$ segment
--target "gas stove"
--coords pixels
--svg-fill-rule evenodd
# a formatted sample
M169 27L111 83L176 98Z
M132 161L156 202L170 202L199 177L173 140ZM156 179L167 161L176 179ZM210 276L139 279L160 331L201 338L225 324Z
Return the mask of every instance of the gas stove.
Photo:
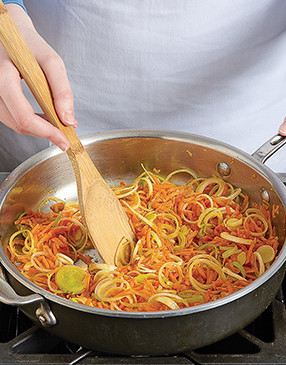
M65 341L48 333L36 325L17 308L0 303L0 365L33 364L45 365L49 364L76 364L83 365L98 364L102 365L127 364L155 364L184 364L195 365L202 364L206 365L233 364L286 364L286 306L285 302L286 294L286 277L272 304L254 321L244 329L229 337L214 344L192 351L180 353L168 356L150 357L127 357L107 354L89 350ZM0 172L0 184L8 174ZM286 174L280 174L282 181L286 181Z

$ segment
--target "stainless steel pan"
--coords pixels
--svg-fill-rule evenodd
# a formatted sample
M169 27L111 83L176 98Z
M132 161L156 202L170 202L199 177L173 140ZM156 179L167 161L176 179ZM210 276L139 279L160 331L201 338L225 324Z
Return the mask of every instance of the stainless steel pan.
M88 152L104 177L112 183L118 183L123 179L130 182L141 173L141 162L148 168L159 168L164 175L175 169L189 167L202 176L218 175L235 185L243 188L257 202L268 201L272 204L278 204L280 208L275 224L281 244L281 250L278 258L268 271L247 287L220 300L190 308L164 312L136 313L117 312L89 307L63 299L40 288L29 281L18 272L0 247L0 259L6 279L0 277L0 302L19 306L30 318L50 332L67 340L100 351L128 355L161 355L194 349L217 341L239 330L255 319L270 304L282 282L285 269L285 226L286 189L280 180L263 162L286 142L282 136L275 136L251 156L229 145L210 139L190 134L160 131L133 131L123 130L90 135L82 140ZM56 148L52 147L29 159L12 172L0 188L0 238L5 241L13 230L13 220L26 208L35 208L46 196L53 195L66 199L76 199L76 187L72 169L65 155Z

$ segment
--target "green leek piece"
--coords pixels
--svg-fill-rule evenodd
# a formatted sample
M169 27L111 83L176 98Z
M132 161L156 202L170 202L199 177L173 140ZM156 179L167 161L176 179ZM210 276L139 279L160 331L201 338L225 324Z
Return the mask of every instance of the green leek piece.
M157 214L153 212L149 212L145 217L147 219L152 222L156 219L157 215Z
M53 227L56 227L59 221L61 220L62 216L63 215L58 215L54 222Z
M186 294L182 294L180 295L183 299L184 300L190 303L200 302L204 300L203 295L199 295L193 294L194 295Z
M136 281L139 283L143 283L146 277L147 279L148 275L149 274L140 274L136 276Z
M190 303L200 302L203 301L203 296L201 295L193 295L190 297L186 298L186 301Z
M261 256L264 263L268 263L272 261L273 260L275 256L275 252L273 248L274 247L272 247L268 245L265 245L261 246L256 250Z
M233 266L237 267L241 272L241 273L244 278L246 277L246 273L245 270L241 264L241 263L235 261L231 263L234 265Z
M242 265L244 265L246 261L246 254L244 251L242 252L237 255L237 261Z
M224 259L225 259L229 257L234 254L237 251L238 247L236 246L232 246L234 247L231 247L227 250L222 253L223 260Z
M218 249L216 245L209 243L205 243L207 244L204 244L198 248L198 250L202 250L206 248L214 248L215 252L215 258L219 257L218 256Z
M55 279L56 283L61 290L66 293L78 294L84 290L85 288L83 281L85 277L86 273L85 271L78 267L73 265L65 265L67 266L62 266L57 272L55 276Z
M204 238L203 234L204 232L204 228L206 227L202 227L201 229L200 227L199 234L200 238L203 239Z

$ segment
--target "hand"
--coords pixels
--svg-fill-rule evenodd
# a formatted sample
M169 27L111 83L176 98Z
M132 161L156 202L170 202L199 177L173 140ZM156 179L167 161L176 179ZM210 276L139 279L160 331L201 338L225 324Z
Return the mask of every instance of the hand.
M281 136L286 136L286 118L285 116L283 123L280 125L279 130L279 134L283 135Z
M21 77L1 43L0 44L0 121L10 128L21 134L25 134L49 139L53 143L64 151L69 148L69 142L62 132L45 120L43 115L37 115L23 93L21 86ZM6 4L8 10L44 72L50 86L56 111L62 123L66 125L71 125L75 128L78 124L74 117L73 95L70 86L63 61L58 55L40 36L36 31L31 20L24 10L19 5L13 4Z

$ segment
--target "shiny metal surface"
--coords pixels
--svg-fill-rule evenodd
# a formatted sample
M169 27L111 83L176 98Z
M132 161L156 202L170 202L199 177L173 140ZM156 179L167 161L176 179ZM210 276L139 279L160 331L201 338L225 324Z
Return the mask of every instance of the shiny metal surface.
M55 325L57 322L55 317L51 311L49 306L47 302L41 295L37 294L33 294L26 296L21 296L16 293L7 281L2 267L0 266L0 284L1 288L0 293L0 301L6 304L20 307L22 306L29 305L34 303L38 303L39 305L35 312L35 313L41 324L45 327L49 327Z
M271 138L256 150L252 155L254 157L263 163L265 163L268 158L269 158L277 151L282 147L283 147L286 142L286 137L279 134L277 134Z

